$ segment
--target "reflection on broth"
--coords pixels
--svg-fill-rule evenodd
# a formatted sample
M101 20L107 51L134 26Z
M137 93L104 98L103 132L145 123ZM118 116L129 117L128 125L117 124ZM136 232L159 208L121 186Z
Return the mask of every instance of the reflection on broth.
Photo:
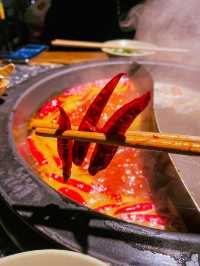
M94 144L91 144L87 155L81 166L77 166L73 164L70 179L65 183L63 182L62 169L62 163L57 152L56 138L38 136L33 131L27 138L27 144L34 159L34 166L40 176L47 184L66 196L77 202L102 213L130 222L154 228L175 231L184 231L184 226L180 218L175 209L167 198L161 199L155 202L155 195L152 194L151 185L151 180L154 175L154 159L150 157L144 160L143 151L131 148L120 147L108 167L103 170L98 172L95 176L91 176L88 171L91 154L94 148ZM41 120L47 123L57 123L59 112L57 106L62 106L69 115L73 127L78 127L87 109L97 94L108 80L99 80L95 82L85 84L62 91L63 93L51 99L43 105L37 113L33 116L32 121ZM123 105L135 98L139 96L133 84L126 78L122 78L116 88L104 110L104 111L97 126L101 128L113 113ZM142 119L140 115L133 123L129 129L132 130L137 130L142 128Z

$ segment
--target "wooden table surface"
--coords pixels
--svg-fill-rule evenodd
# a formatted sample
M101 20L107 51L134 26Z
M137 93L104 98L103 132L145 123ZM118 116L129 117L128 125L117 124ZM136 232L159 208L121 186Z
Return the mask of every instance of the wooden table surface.
M79 52L51 51L45 51L40 54L32 59L31 59L30 63L33 64L63 64L80 63L88 61L97 60L106 60L108 59L108 55L106 53L100 52L87 52Z

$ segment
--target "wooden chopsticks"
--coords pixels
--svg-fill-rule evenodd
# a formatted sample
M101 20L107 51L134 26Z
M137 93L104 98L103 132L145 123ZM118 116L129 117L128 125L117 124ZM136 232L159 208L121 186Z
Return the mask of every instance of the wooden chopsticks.
M123 139L115 138L113 135L112 138L107 137L104 133L93 132L89 132L74 130L67 130L62 134L63 138L71 138L77 140L105 144L110 145L125 146L137 148L153 150L158 151L165 151L171 153L183 154L188 155L200 155L200 137L183 135L175 134L167 134L151 132L133 131L128 131ZM37 122L32 122L31 126L35 131L35 133L41 136L52 137L57 137L56 133L57 127L52 124L48 124Z
M188 50L186 49L175 48L159 47L155 47L138 45L139 44L132 46L134 45L128 45L124 46L119 44L114 44L103 42L94 42L84 41L66 40L60 39L56 39L51 42L51 44L54 46L73 47L92 48L102 48L119 49L138 50L160 52L188 52Z

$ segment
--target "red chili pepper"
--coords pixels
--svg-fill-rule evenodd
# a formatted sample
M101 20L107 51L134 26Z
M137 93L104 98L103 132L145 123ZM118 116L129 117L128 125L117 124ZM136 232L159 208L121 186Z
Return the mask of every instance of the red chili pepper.
M55 173L49 173L51 174L46 174L46 176L51 178L56 181L63 184L64 183L63 176L60 176Z
M77 188L84 192L88 193L92 191L93 191L93 190L92 186L81 181L75 180L77 179L70 178L69 180L68 178L67 185L69 185L73 187ZM58 175L55 173L50 173L48 176L52 178L56 181L60 183L63 183L63 177Z
M126 73L119 73L110 80L104 87L96 97L89 107L79 126L79 130L82 131L96 131L96 126L100 118L101 114L109 99L113 91L120 79L123 75L126 75ZM86 142L83 142L75 141L73 147L73 161L76 165L80 165L84 162L83 161L86 156L90 143Z
M123 207L115 211L116 216L117 214L126 213L138 212L143 211L151 210L155 208L155 205L153 203L149 202L144 202L146 203L139 203L134 205L130 205L125 207Z
M67 183L69 185L77 188L84 192L88 193L92 191L93 190L91 186L90 185L85 183L81 181L79 181L75 179L70 178Z
M107 204L102 206L101 206L97 208L95 208L96 211L101 212L107 211L107 210L115 208L119 206L118 204Z
M61 105L61 101L56 98L54 98L52 99L43 105L40 109L38 115L41 119L42 118L46 116L50 113L51 113L57 109L57 107Z
M166 225L169 221L168 217L159 215L157 214L130 214L130 213L125 216L121 216L121 218L130 222L134 222L145 223L152 225L162 225L162 226Z
M59 167L60 167L62 163L61 159L59 158L61 157L53 156L53 158L58 168Z
M142 95L141 97L137 98L118 109L106 123L101 131L106 134L108 138L118 137L119 138L123 138L125 133L134 120L145 108L148 104L150 100L151 96L151 92L149 91ZM89 168L88 170L91 175L95 175L98 171L104 169L108 166L116 152L118 148L117 146L110 145L96 144L96 145L91 158Z
M59 189L59 193L60 192L71 199L81 204L84 204L85 202L82 196L77 192L68 188L64 187L63 187Z
M48 163L48 162L43 155L37 148L35 145L35 144L31 137L29 136L27 139L28 145L32 154L37 161L39 165L44 165Z
M59 156L62 161L63 167L63 174L64 182L66 182L68 178L69 178L71 174L72 160L72 147L73 143L72 140L64 139L59 136L57 138L57 148ZM68 116L62 107L58 106L60 113L58 121L59 129L57 130L57 134L60 135L65 131L71 129L71 124L70 120Z

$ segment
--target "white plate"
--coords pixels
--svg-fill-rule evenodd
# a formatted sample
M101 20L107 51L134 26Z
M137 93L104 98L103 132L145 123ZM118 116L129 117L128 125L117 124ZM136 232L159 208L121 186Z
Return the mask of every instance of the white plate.
M104 42L106 44L114 44L112 45L118 44L122 46L122 49L104 48L102 48L102 51L112 55L125 56L131 57L136 56L142 56L154 54L156 52L150 51L144 51L134 50L130 51L126 50L126 47L129 46L152 48L156 48L156 46L150 43L142 42L134 40L121 39L119 40L112 40Z
M90 256L75 252L71 251L57 250L35 250L37 251L32 251L20 253L14 255L8 256L4 258L0 258L0 265L3 266L109 266L109 264L103 262Z

